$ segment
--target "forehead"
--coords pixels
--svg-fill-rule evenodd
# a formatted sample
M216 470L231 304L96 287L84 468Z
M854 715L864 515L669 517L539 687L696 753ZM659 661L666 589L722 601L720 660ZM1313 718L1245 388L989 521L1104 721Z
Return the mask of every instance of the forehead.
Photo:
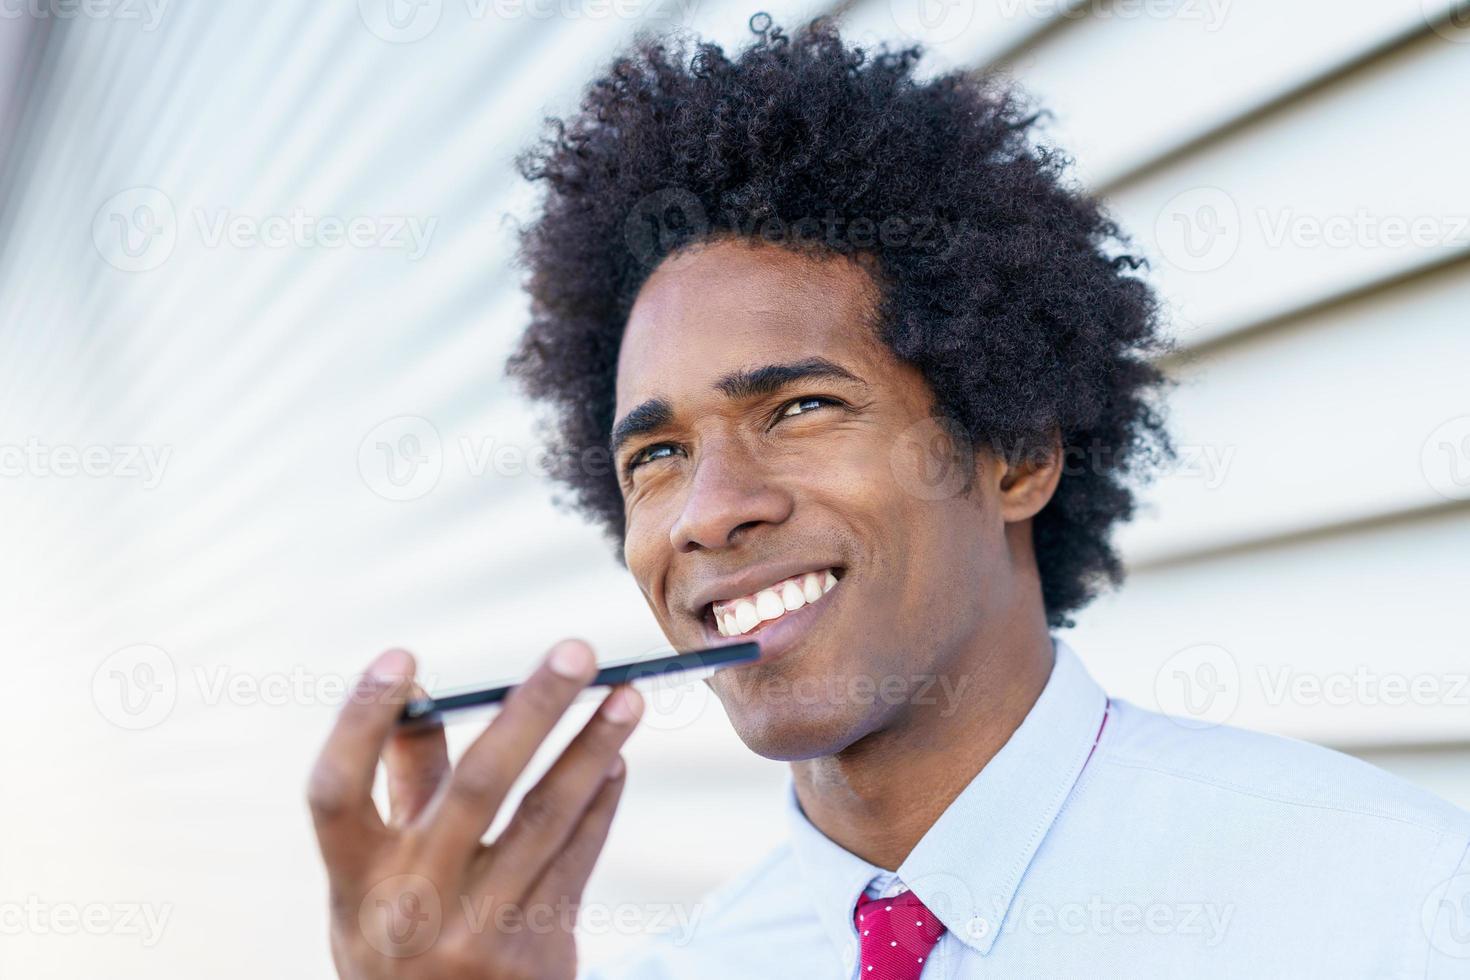
M644 399L706 384L734 369L768 363L790 362L817 355L846 364L861 365L881 356L872 325L877 293L872 277L857 262L838 255L806 255L766 243L730 240L701 245L665 259L644 284L629 316L619 356L616 407L619 415Z

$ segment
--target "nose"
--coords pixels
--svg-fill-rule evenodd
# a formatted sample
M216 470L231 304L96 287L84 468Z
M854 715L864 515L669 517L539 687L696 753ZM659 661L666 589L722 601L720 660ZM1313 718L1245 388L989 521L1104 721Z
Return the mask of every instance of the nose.
M780 524L790 516L793 506L792 495L778 487L748 454L728 444L706 446L691 478L682 508L670 531L671 542L676 552L685 553L701 549L719 549L733 546L760 526Z

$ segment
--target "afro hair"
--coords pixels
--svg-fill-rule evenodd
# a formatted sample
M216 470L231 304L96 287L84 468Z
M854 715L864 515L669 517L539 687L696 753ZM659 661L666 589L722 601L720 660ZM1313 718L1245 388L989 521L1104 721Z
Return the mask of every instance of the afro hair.
M970 441L1011 457L1064 449L1063 472L1054 496L1032 522L1034 546L1050 626L1072 625L1071 614L1124 575L1110 530L1134 515L1134 484L1174 453L1157 406L1165 378L1155 363L1170 347L1161 335L1158 303L1116 223L1069 178L1070 159L1037 139L1039 117L1013 86L995 74L954 72L925 80L916 75L921 48L849 48L831 22L820 18L789 36L760 13L750 20L755 39L733 58L716 44L642 37L589 86L575 115L548 121L548 134L519 160L522 175L546 187L539 215L520 232L532 319L507 368L530 395L552 407L551 468L575 507L604 526L620 548L626 530L622 492L605 453L614 419L615 375L622 333L638 290L660 260L687 244L731 235L855 255L877 269L880 338L899 358L917 367L933 390L937 414Z

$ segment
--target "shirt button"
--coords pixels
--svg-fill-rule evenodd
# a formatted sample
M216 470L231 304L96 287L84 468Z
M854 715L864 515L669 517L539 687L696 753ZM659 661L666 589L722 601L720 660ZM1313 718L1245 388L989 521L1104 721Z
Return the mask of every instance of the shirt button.
M991 926L988 920L982 916L974 916L966 923L966 930L969 937L977 940L984 939L990 932Z

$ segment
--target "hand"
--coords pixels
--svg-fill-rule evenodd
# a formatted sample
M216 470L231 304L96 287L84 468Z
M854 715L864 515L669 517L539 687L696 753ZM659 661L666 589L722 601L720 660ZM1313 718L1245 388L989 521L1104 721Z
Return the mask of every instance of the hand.
M573 925L583 889L606 837L624 783L625 767L619 750L642 714L642 698L629 686L615 688L546 774L525 796L503 833L489 845L481 842L511 787L569 704L594 676L596 663L588 645L571 639L557 644L533 675L507 698L500 712L451 769L442 726L410 733L394 730L403 702L416 695L413 657L392 649L373 662L339 717L313 769L308 798L330 885L331 947L337 971L344 980L376 978L572 978L577 968ZM386 765L391 815L385 824L371 796L379 755Z

